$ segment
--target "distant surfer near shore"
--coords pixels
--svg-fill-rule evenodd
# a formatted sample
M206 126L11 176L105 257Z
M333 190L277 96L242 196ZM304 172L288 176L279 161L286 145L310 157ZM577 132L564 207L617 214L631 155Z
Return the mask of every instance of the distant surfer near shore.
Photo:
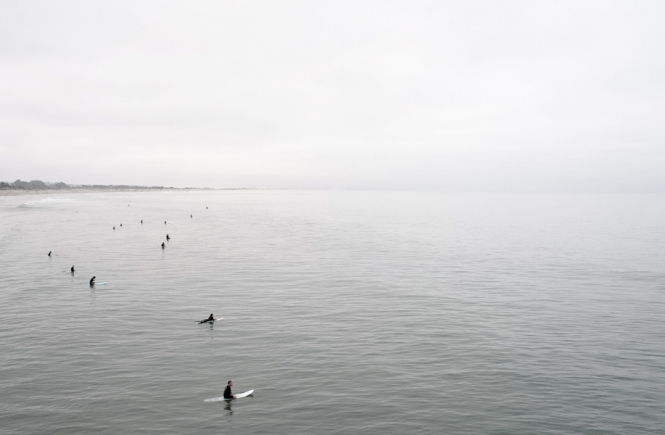
M70 270L72 274L75 272L75 268L73 264Z
M168 233L166 236L166 240L169 241L170 239L170 237Z
M167 222L167 221L165 221L164 223L166 226Z
M49 251L48 256L49 257L51 257L52 251Z
M143 220L139 221L142 223L140 224L143 224Z
M117 227L113 226L113 230L117 229L115 228Z
M230 380L229 380L223 394L223 397L226 399L234 399L237 397L236 396L232 394L232 392L231 388L233 384L234 383Z
M206 319L199 322L199 324L207 323L209 322L211 323L215 321L214 315L211 313L209 317Z
M95 285L96 276L94 276L90 279L90 283L89 281L91 287Z
M164 249L165 249L165 245L164 241L161 245L161 248Z
M122 227L122 223L120 223L120 227Z

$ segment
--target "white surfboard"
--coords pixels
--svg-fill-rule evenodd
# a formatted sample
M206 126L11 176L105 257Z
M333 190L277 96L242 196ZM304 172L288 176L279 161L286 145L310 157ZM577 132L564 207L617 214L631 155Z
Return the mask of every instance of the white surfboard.
M243 398L253 394L254 390L253 389L248 391L238 394L235 395L235 399ZM227 400L229 401L234 399L227 399L222 396L220 397L212 398L203 400L206 402L213 402Z

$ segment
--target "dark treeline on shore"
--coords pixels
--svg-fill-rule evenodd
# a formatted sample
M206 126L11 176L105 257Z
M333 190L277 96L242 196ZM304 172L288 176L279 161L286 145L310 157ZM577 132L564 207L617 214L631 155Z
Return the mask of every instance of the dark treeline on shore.
M51 190L74 189L114 189L121 190L144 189L153 189L157 190L168 189L175 189L174 187L152 186L117 185L68 185L62 182L44 182L40 180L24 181L19 179L13 182L0 182L0 189L42 190Z

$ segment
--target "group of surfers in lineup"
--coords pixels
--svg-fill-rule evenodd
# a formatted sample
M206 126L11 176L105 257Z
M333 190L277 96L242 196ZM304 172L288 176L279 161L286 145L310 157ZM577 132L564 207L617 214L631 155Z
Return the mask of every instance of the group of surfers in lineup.
M96 276L93 276L89 281L90 287L95 285ZM213 315L211 314L210 318L198 323L203 323L210 322L214 321ZM75 272L75 268L73 264L70 270L72 274ZM163 241L160 248L165 249L166 245ZM49 258L52 257L52 251L49 251L47 254ZM168 232L166 235L166 241L168 242L170 239ZM139 223L144 224L143 219L141 219ZM113 231L117 230L115 226L113 226ZM190 214L190 218L193 218L193 214ZM164 223L166 226L167 222L165 219ZM122 223L120 223L119 226L122 227ZM208 209L208 207L205 208Z
M199 324L208 323L212 323L217 320L211 312L209 317L199 322ZM224 394L224 397L227 398L227 389L228 391L228 395L231 396L230 389L231 384L232 386L232 381L229 381ZM95 285L96 277L95 275L90 279L89 284L91 287ZM73 275L75 272L75 267L76 266L72 265L70 271ZM49 251L47 254L49 258L52 257L52 251ZM166 239L168 242L171 238L167 232ZM166 248L164 241L161 245L162 249ZM190 218L194 217L190 213ZM143 224L143 220L141 220L140 223ZM163 223L167 224L167 220ZM115 230L115 226L113 226L113 230ZM122 222L119 226L122 227ZM235 399L235 396L231 397Z
M234 383L230 380L229 380L222 396L226 399L234 399L237 397L232 394L231 388ZM210 323L214 323L217 319L215 318L213 313L206 319L202 320L198 322L199 324ZM94 276L89 280L89 284L92 288L95 284L96 276ZM75 267L76 266L72 265L70 271L73 275L75 272ZM52 256L52 251L49 251L47 255L50 259ZM171 239L168 233L166 237L167 242ZM163 250L166 243L162 242L161 246ZM143 219L139 222L143 225ZM190 219L194 216L190 214ZM117 229L113 225L113 230ZM167 224L166 220L163 224ZM122 227L122 223L118 226Z

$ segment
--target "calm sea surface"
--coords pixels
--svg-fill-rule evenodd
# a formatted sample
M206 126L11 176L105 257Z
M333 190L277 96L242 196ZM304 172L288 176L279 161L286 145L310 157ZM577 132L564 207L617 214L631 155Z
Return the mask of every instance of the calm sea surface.
M0 198L0 434L434 434L665 434L665 195L465 194L382 192L286 191L220 191L41 195ZM236 393L255 388L255 395L231 403L203 401L220 395L231 378ZM194 323L212 313L225 319L213 326ZM91 276L107 285L88 286ZM163 251L160 246L168 232L171 238Z

